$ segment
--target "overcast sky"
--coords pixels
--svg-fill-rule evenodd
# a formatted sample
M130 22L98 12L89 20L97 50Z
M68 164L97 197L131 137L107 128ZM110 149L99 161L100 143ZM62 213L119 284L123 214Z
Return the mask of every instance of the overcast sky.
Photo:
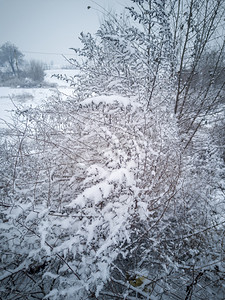
M68 58L73 52L68 48L80 46L78 37L81 31L94 33L98 29L102 8L97 5L99 4L105 9L119 12L123 10L127 3L131 3L131 0L42 0L0 0L0 46L8 41L14 44L26 55L25 59L39 59L45 62L57 64L67 64L60 54L65 54ZM90 9L86 8L91 5Z

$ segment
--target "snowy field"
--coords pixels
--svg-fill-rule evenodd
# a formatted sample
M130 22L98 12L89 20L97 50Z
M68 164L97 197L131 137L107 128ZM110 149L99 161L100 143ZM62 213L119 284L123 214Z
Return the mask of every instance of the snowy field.
M63 94L62 95L63 99L73 95L73 90L66 81L51 76L55 74L59 74L63 76L67 75L67 78L73 77L78 72L75 70L71 70L63 69L61 70L46 70L46 74L45 81L50 84L55 85L55 87L51 88L42 88L44 87L36 88L20 88L0 87L0 128L5 128L7 122L10 122L11 116L17 107L21 107L21 106L25 108L30 107L34 107L43 103L47 101L50 97L59 92Z

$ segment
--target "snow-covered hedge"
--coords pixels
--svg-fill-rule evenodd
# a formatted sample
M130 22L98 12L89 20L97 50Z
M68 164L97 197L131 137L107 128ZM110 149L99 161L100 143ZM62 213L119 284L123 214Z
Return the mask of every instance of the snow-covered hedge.
M115 95L86 99L78 104L70 103L49 103L47 107L28 110L20 116L22 122L17 125L17 137L9 141L14 156L10 157L10 166L5 162L5 168L11 169L7 179L7 191L4 190L4 215L7 221L3 228L3 243L6 253L3 260L13 272L24 274L24 280L30 282L29 275L35 267L42 271L42 279L47 290L53 284L58 286L56 299L65 293L73 295L82 295L94 292L98 296L104 285L108 281L119 257L126 259L137 245L136 238L146 233L146 225L150 223L154 226L159 221L176 192L180 171L179 149L177 145L176 126L166 127L157 121L158 116L143 111L134 100ZM10 271L6 270L0 279L11 278ZM127 270L121 270L128 273L134 267L133 263L126 266ZM165 123L168 116L164 111ZM127 245L134 243L133 248Z
M223 46L219 48L212 80L193 82L200 75L201 58L222 19L223 5L221 0L191 1L191 5L186 1L133 0L134 7L127 8L131 17L117 18L110 13L95 36L82 33L80 38L84 48L74 49L81 60L69 60L81 71L73 78L65 75L64 79L74 87L74 97L63 101L59 92L44 105L34 108L18 109L1 144L0 190L1 194L1 258L0 291L2 299L78 299L125 299L129 300L138 299L225 299L224 274L224 170L222 134L217 133L216 124L223 129L221 114L224 83L213 83L222 60Z
M184 181L183 172L183 161L176 122L169 106L162 106L155 109L154 113L144 110L135 98L127 98L117 95L88 98L81 101L69 100L64 102L54 99L45 106L18 112L12 136L1 146L3 155L1 179L3 184L1 191L2 196L1 211L3 222L1 226L2 256L2 266L4 270L0 278L3 286L7 286L3 293L9 300L21 293L29 299L84 299L94 297L101 299L127 296L129 300L138 292L143 299L161 294L166 295L166 282L177 281L177 276L185 270L184 261L204 263L205 256L201 257L199 246L203 252L208 239L200 232L201 246L192 235L193 226L199 229L206 220L205 203L205 194L201 194L202 202L198 206L196 199L202 191L202 181L191 180L191 176L196 176L191 169L184 174L190 178ZM189 190L192 183L199 191Z

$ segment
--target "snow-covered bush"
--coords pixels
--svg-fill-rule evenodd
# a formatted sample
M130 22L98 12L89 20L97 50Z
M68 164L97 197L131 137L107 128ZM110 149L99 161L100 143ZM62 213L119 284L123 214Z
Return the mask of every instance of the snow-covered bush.
M209 181L211 177L207 170L199 165L197 171L191 166L199 161L199 157L187 158L181 152L176 120L169 105L156 107L153 113L144 109L136 99L115 95L103 95L77 101L73 99L63 102L59 99L54 99L45 106L24 111L18 111L14 126L14 135L6 142L2 144L2 210L2 264L4 271L0 278L3 286L2 295L11 299L20 294L30 299L35 296L40 299L82 299L94 297L101 299L126 296L128 300L137 295L140 299L170 295L170 288L180 297L186 293L185 289L191 281L193 264L199 270L195 272L198 281L203 277L201 267L211 260L220 259L220 253L216 253L213 244L217 240L216 251L222 249L218 242L221 229L217 226L217 233L213 237L205 233L205 227L213 227L210 214L214 212L208 201L213 201L215 190L210 191ZM178 289L172 286L176 283L179 287L182 281L187 283ZM222 219L217 218L214 222L221 223ZM209 244L212 248L210 256L208 250ZM223 209L222 203L217 204Z
M98 296L105 283L111 280L111 272L118 269L117 260L132 259L121 271L129 273L135 267L132 253L139 243L138 238L147 233L150 225L154 227L160 220L175 195L180 173L180 163L178 141L175 122L166 107L156 114L145 112L135 99L117 95L88 98L81 102L49 103L47 107L24 112L20 117L23 121L18 128L18 140L12 140L10 146L17 150L9 169L13 169L12 174L8 173L8 192L4 191L4 215L8 222L3 226L4 236L3 241L5 249L4 262L10 270L15 263L16 274L21 273L28 282L32 273L40 273L40 278L36 287L43 286L41 292L55 299L75 297L81 299L86 294L94 293ZM7 269L1 279L6 281L14 276ZM166 127L168 120L171 125ZM8 241L9 236L14 237Z
M44 65L43 63L39 61L31 60L27 66L24 72L25 74L32 82L37 84L43 82L44 80L45 74L44 69Z
M74 97L63 102L59 93L45 104L34 109L18 109L6 136L1 143L1 262L1 297L5 299L119 299L211 299L224 297L224 183L222 179L224 164L222 157L220 134L215 135L216 127L211 122L204 124L204 120L212 121L209 95L213 95L213 91L207 92L207 100L203 111L196 91L189 86L189 81L183 84L180 77L177 84L176 75L177 67L173 47L182 47L172 35L171 19L176 21L175 26L177 38L182 32L179 14L174 16L172 8L179 13L182 0L177 2L133 0L140 10L128 9L131 15L140 25L131 24L127 20L122 25L113 17L103 23L97 34L97 40L90 35L81 34L81 40L84 47L76 52L84 58L83 64L71 60L81 71L74 82ZM185 18L191 17L198 7L198 3L193 0L191 8L184 6ZM185 115L178 114L185 98ZM194 26L187 23L184 27L188 31ZM182 56L186 63L194 57ZM189 124L200 124L188 131ZM219 120L219 110L214 119Z

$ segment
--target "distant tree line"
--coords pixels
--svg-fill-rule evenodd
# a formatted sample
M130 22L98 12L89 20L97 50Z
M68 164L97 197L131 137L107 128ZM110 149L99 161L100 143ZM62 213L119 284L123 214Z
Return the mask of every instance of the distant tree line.
M43 82L45 74L44 71L44 64L41 62L36 60L26 61L24 58L24 54L14 45L9 42L5 42L0 48L0 80L1 84L6 85L34 86Z

